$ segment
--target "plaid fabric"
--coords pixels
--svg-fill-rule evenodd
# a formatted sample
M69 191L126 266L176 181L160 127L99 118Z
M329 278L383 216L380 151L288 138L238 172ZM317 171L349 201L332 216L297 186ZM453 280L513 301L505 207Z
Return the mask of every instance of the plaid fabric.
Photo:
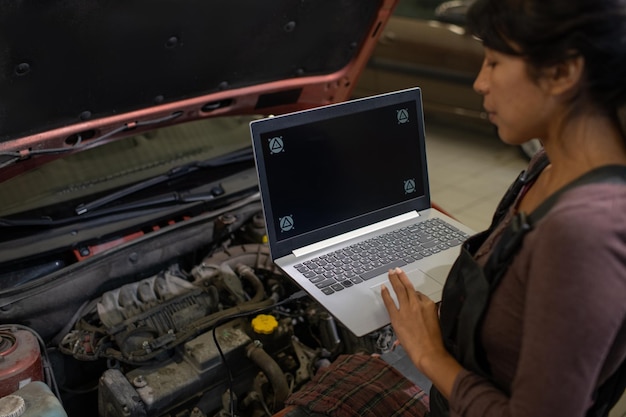
M394 368L381 359L367 355L358 354L356 355L341 355L328 367L321 370L306 384L287 399L286 404L300 406L312 411L334 417L404 417L411 416L422 417L427 414L429 406L429 396L419 387L415 385Z

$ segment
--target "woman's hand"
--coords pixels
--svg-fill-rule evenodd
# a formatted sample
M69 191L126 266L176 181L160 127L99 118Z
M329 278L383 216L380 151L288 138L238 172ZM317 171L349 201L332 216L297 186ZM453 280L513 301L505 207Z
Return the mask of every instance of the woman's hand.
M404 271L397 268L389 271L389 279L398 300L398 305L396 305L390 294L389 289L383 286L381 292L383 300L390 317L392 326L400 343L418 369L435 383L444 395L449 394L455 377L462 368L445 349L440 328L437 306L433 301L423 294L416 291ZM444 381L439 380L445 375Z

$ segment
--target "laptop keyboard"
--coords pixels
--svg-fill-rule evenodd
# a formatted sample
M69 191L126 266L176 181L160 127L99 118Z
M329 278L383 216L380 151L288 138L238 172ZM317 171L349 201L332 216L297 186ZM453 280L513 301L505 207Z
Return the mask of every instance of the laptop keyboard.
M296 269L318 287L324 294L329 295L361 283L382 274L395 267L402 267L413 262L459 245L466 239L468 235L441 219L433 218L416 224L401 228L350 246L295 265Z

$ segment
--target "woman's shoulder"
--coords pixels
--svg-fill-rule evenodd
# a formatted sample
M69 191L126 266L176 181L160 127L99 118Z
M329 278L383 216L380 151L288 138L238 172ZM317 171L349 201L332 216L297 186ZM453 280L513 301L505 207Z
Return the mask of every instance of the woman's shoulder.
M626 182L596 182L578 186L564 192L555 203L551 210L547 213L545 217L553 220L574 218L573 220L583 220L577 217L583 215L595 218L608 220L614 216L620 218L626 218Z
M546 263L558 263L570 265L569 273L586 270L594 265L603 269L612 269L622 271L619 275L626 276L623 270L623 259L626 259L626 242L623 237L626 236L626 184L612 183L594 183L580 186L563 193L549 212L534 225L532 233L528 236L530 245L526 247L534 258L539 258Z
M517 266L527 273L528 285L533 288L532 293L561 294L567 287L568 298L575 299L586 297L605 300L609 303L615 302L623 306L623 295L626 290L626 270L624 266L626 253L626 184L613 184L600 183L581 186L564 193L556 204L543 218L539 220L525 239Z
M536 223L535 228L544 238L552 236L568 239L578 238L583 235L588 238L593 236L600 237L609 234L623 234L626 230L626 183L593 183L576 187L563 193L548 212Z

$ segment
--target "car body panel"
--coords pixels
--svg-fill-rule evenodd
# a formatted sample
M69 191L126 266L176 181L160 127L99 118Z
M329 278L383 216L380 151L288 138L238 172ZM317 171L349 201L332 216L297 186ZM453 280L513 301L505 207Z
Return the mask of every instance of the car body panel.
M273 114L342 101L348 97L379 36L378 29L384 25L397 1L393 0L295 2L279 1L270 3L186 0L182 2L136 0L128 2L48 2L42 6L26 2L4 3L0 7L0 91L0 181L67 153L165 125L218 116L242 114Z

